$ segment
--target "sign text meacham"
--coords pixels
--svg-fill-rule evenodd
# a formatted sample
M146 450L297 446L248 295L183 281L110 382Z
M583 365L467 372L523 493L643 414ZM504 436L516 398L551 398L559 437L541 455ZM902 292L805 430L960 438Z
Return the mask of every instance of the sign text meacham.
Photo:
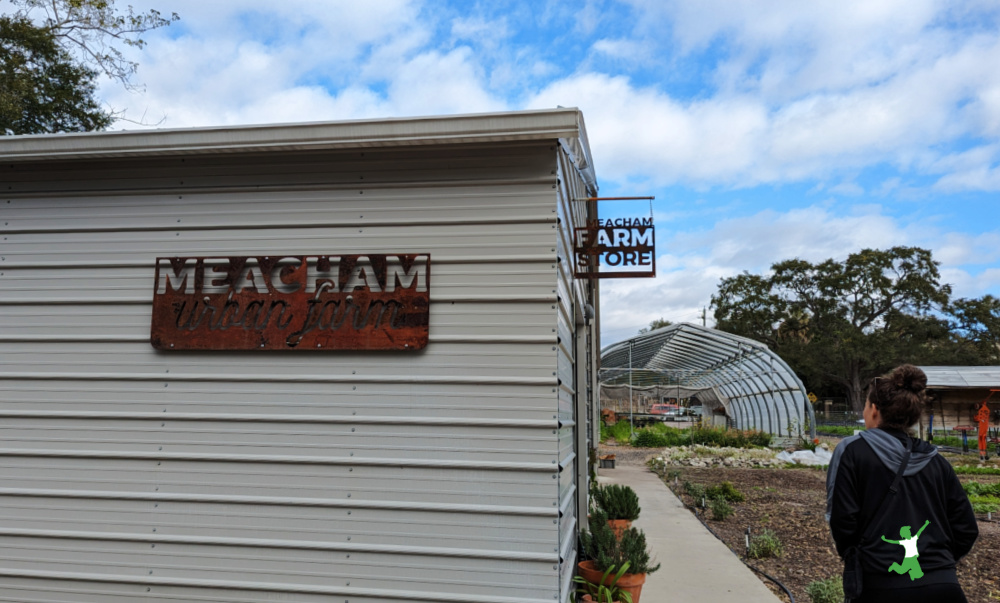
M430 254L224 257L220 258L192 257L157 258L152 325L152 344L161 350L292 349L338 350L384 349L413 350L426 346L429 326Z

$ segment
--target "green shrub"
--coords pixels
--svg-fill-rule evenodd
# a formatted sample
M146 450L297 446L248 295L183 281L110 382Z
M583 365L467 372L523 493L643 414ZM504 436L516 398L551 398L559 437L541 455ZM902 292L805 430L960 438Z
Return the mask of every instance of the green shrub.
M631 443L631 434L632 430L629 421L620 421L608 428L609 436L620 444L627 445Z
M984 514L990 512L996 513L1000 509L1000 483L986 484L973 481L963 484L963 488L969 499L975 513L980 514Z
M657 447L662 448L668 446L669 442L668 438L664 435L648 429L641 429L636 434L636 436L632 443L633 447Z
M954 466L955 474L989 475L1000 475L1000 467L982 467L971 465L963 465L959 466Z
M687 429L680 429L675 427L671 427L664 423L657 422L644 429L651 431L664 437L667 442L666 446L682 446L690 443L689 433Z
M705 490L705 494L709 499L716 500L722 500L730 502L742 502L746 499L742 493L738 491L730 481L725 481L715 486L710 487Z
M935 435L933 439L932 444L936 446L946 446L958 448L961 448L962 444L962 438L958 436L941 436ZM968 438L968 442L970 447L970 450L976 447L975 436L973 436Z
M704 486L685 481L683 485L684 491L695 499L696 503L706 496L706 490Z
M973 481L963 484L963 488L968 496L989 496L1000 497L1000 482L992 484L985 484Z
M630 567L629 572L649 574L660 569L660 564L651 565L651 558L644 533L636 528L631 528L624 531L620 539L616 538L614 533L607 523L607 517L599 508L590 514L589 531L584 531L581 535L582 550L587 557L594 560L595 568L603 572L613 567L619 568L627 562Z
M712 513L712 519L722 521L726 519L734 513L733 508L722 498L714 498L709 506Z
M783 546L780 540L774 532L768 529L764 529L758 534L751 536L749 543L748 557L752 559L759 559L782 556L783 551Z
M845 597L843 592L842 577L836 576L824 580L811 582L806 589L806 593L810 596L812 603L842 603Z
M855 430L863 431L865 430L864 426L860 424L856 426L825 426L821 425L816 427L816 431L819 433L845 437L853 435Z
M689 429L689 439L691 444L699 444L716 447L752 448L769 446L771 442L771 434L754 430L743 430L716 428L697 425Z
M975 499L979 497L971 497L970 500L974 513L976 514L997 513L1000 508L1000 500L993 498L989 498L984 501Z
M641 510L638 497L634 490L626 485L611 484L594 490L593 497L594 504L611 520L626 520L633 521L638 519Z

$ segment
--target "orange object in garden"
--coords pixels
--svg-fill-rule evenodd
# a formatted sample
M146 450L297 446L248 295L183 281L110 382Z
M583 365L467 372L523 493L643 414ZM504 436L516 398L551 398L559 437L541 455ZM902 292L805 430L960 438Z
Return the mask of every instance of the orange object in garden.
M625 591L629 592L632 597L633 603L638 603L640 598L642 588L646 580L647 574L624 574L618 581L616 585ZM601 584L604 572L596 569L594 560L586 560L578 563L578 574L588 581L594 584ZM614 577L609 576L609 580Z
M615 534L616 539L620 540L624 532L631 527L633 521L625 519L609 519L607 522L609 526Z
M978 424L978 441L980 460L988 460L987 449L987 439L989 427L989 419L990 413L988 405L988 401L994 393L1000 390L996 389L991 389L987 398L983 400L982 404L975 417Z

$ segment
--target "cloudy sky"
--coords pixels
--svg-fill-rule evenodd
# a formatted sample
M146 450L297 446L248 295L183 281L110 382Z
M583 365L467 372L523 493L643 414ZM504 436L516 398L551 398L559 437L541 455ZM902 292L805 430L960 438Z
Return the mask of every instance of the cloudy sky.
M145 92L133 94L110 82L101 89L102 97L130 118L175 127L428 115L576 106L584 111L602 195L656 195L658 278L602 282L603 344L629 336L655 318L698 322L720 278L744 271L763 272L775 261L795 257L818 261L870 247L913 245L931 248L958 297L1000 293L1000 4L992 0L602 0L584 1L282 0L132 0L136 7L178 12L182 21L146 36L148 47L136 55ZM649 204L605 204L601 211L648 214Z

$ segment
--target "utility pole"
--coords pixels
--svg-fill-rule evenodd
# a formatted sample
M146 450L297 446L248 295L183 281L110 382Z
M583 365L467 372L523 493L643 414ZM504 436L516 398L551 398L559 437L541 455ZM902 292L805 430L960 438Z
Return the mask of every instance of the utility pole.
M707 307L703 306L702 317L702 319L703 327L707 326L706 321L706 315Z

